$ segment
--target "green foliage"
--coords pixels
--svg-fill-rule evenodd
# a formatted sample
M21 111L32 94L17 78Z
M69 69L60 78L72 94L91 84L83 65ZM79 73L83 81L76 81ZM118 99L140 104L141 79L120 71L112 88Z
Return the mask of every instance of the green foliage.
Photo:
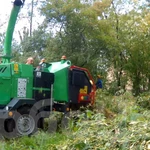
M123 150L130 149L135 150L140 149L144 150L149 148L150 144L150 134L149 129L150 113L150 109L143 109L139 102L149 100L149 95L150 94L146 93L137 98L133 97L130 92L126 92L119 96L115 96L111 95L105 91L99 91L97 94L97 102L94 111L89 110L81 111L77 114L77 118L71 117L70 120L74 123L70 125L65 129L63 129L63 132L57 132L53 133L43 132L40 131L33 135L29 137L22 137L17 139L13 139L8 141L3 140L0 145L2 149L11 150L9 149L16 150L23 150L28 149L32 150L34 149L39 150L43 149L56 150L81 150L85 149L86 150L90 149L103 150L119 150L117 149ZM53 115L60 120L60 116L57 112Z
M106 34L108 33L109 25L107 22L99 21L97 18L97 12L89 5L83 4L79 2L81 1L63 1L61 0L57 1L49 0L43 4L42 11L42 15L43 13L46 17L46 23L50 28L50 25L54 24L59 26L59 30L56 34L55 39L50 42L48 47L46 50L46 54L44 55L51 55L55 58L61 55L65 55L76 65L88 68L93 72L95 73L97 63L100 53L103 55L102 51L107 50L105 43Z
M14 56L13 61L17 61L24 62L27 57L32 55L38 61L41 57L45 57L47 61L58 61L62 55L66 55L74 64L88 68L94 74L99 72L105 76L109 67L114 67L115 80L108 85L105 89L97 91L96 103L94 111L89 110L81 111L76 117L70 116L65 116L66 121L69 123L63 129L61 122L62 116L54 113L54 118L50 118L52 124L50 124L49 120L46 120L45 129L48 132L38 132L37 134L30 137L22 137L18 139L13 139L9 141L2 140L0 145L1 149L23 150L27 149L34 150L48 149L57 150L79 150L88 149L105 150L148 149L150 146L150 134L149 130L150 114L150 97L148 92L141 95L138 94L149 90L150 86L149 62L150 42L149 29L150 25L149 18L149 11L147 7L142 8L131 1L132 5L135 9L131 11L129 10L125 13L119 11L124 4L123 1L118 0L112 2L110 8L110 1L108 0L96 2L92 5L83 4L78 1L72 0L49 0L43 2L41 10L42 13L45 17L44 26L33 32L32 36L29 36L28 32L25 32L20 44L14 42L12 47ZM133 93L140 96L135 98L132 93L124 90L126 83L130 79L133 84ZM53 129L57 133L51 133L49 129L54 125L53 122L57 121L58 128ZM0 42L2 42L4 36L1 34Z
M51 135L47 133L41 132L40 132L35 135L31 137L25 137L27 136L17 139L13 139L9 141L5 142L7 143L3 142L1 145L1 149L2 148L6 150L11 150L9 149L16 150L27 150L25 149L34 150L49 149L53 150L55 149L55 145L60 143L64 141L65 139L66 141L66 136L62 134L58 134L58 133Z
M136 95L149 90L150 86L149 65L149 27L149 12L147 7L143 6L137 2L129 1L125 2L121 0L109 1L111 0L98 1L94 1L93 5L82 3L79 1L69 0L63 1L65 0L49 0L42 3L40 10L41 10L41 14L45 16L45 19L42 25L35 31L29 35L29 31L25 26L22 37L20 35L21 43L15 46L13 61L25 62L27 57L32 56L35 58L35 66L43 56L48 62L53 61L58 61L62 55L66 55L69 60L75 65L87 68L94 76L98 73L102 74L106 82L107 71L110 67L114 67L114 77L115 81L109 84L107 89L114 95L119 88L125 89L128 80L130 80L133 85L133 93ZM132 6L133 10L124 10L123 6Z
M115 116L110 118L106 118L106 116L104 117L103 113L99 112L99 111L92 115L92 119L89 120L89 118L80 120L81 121L77 123L78 129L72 136L70 140L61 145L65 149L101 149L108 150L113 149L111 150L124 149L146 149L149 145L149 134L148 130L149 123L148 123L150 118L148 114L149 112L144 110L141 108L136 104L136 100L132 95L131 93L124 93L123 95L115 97L111 96L104 92L104 93L100 92L102 93L98 96L97 102L98 101L97 107L101 106L101 108L106 109L106 108L111 110L111 114L116 109L120 111L115 111ZM102 94L103 96L100 95Z
M145 109L150 109L150 97L149 92L144 92L146 93L140 94L137 98L137 103L142 107Z
M22 44L21 42L23 52L26 52L35 51L41 55L42 51L46 46L47 39L51 37L51 35L46 33L45 29L43 27L39 27L38 29L33 32L33 36L29 37L28 38L28 34L26 38L25 36L24 39L22 40Z
M13 61L18 61L24 63L25 63L27 58L32 56L34 59L34 63L35 67L39 62L41 58L42 59L44 57L43 53L47 46L48 46L47 41L50 40L50 39L52 35L50 33L46 33L45 28L42 26L38 26L40 27L36 30L34 30L32 36L29 36L27 31L25 29L24 34L21 38L21 42L20 45L15 45L13 53L14 53L14 56Z
M149 33L150 21L149 8L137 1L132 1L116 0L112 1L108 0L98 1L93 1L93 4L82 3L78 0L48 0L42 2L40 7L41 13L45 18L44 22L39 26L37 30L33 31L32 26L32 17L35 15L28 11L30 19L30 29L24 26L23 34L19 32L21 44L13 42L12 48L13 52L13 57L12 61L17 61L25 63L28 56L33 56L35 61L35 67L41 58L45 57L48 62L53 61L58 61L62 55L66 55L68 59L70 59L73 65L84 67L90 70L94 77L98 73L103 75L106 82L107 72L110 67L114 67L114 77L115 81L109 84L107 88L114 95L119 88L124 89L129 79L133 85L133 93L137 95L150 89L149 60L149 54L150 50L149 48L150 42ZM0 34L0 42L2 43L4 39L4 34ZM2 44L0 46L0 52L3 48ZM35 7L38 1L36 1L34 5Z

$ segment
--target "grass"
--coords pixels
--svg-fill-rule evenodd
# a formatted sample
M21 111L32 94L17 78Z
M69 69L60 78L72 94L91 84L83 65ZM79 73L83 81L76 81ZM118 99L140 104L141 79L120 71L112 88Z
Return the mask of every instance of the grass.
M8 140L9 141L2 140L0 144L0 150L44 150L42 149L49 150L146 150L150 149L150 128L149 130L150 122L150 111L148 105L145 105L149 99L150 96L146 95L147 96L143 95L137 98L132 96L133 95L129 92L124 93L118 96L114 96L110 95L105 91L98 91L97 96L96 106L94 110L95 111L87 110L83 112L78 115L78 119L75 121L71 119L68 128L64 129L60 129L53 133L43 132L45 131L40 131L34 135L30 137L25 136L20 138Z
M57 145L62 145L60 144L67 140L67 136L62 134L57 133L51 134L41 131L30 137L26 136L20 138L14 139L12 139L8 141L2 141L0 145L1 148L0 149L3 150L43 150L43 149L47 150L51 150L55 149L56 144Z

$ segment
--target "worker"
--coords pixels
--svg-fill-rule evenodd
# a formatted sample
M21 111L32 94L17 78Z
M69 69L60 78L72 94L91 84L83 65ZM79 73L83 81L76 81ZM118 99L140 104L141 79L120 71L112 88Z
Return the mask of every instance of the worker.
M45 58L41 59L41 60L39 64L39 65L43 65L41 64L45 63Z
M66 62L67 58L64 54L61 58L61 62L62 64Z
M97 75L97 76L96 89L102 89L103 85L102 84L102 80L100 75Z
M39 64L40 68L45 68L46 66L46 62L44 57L43 60L42 58Z
M26 64L31 64L32 66L34 61L32 57L29 57L26 62Z
M46 67L46 65L45 58L41 59L41 60L39 64L36 68L36 69L34 70L39 71Z

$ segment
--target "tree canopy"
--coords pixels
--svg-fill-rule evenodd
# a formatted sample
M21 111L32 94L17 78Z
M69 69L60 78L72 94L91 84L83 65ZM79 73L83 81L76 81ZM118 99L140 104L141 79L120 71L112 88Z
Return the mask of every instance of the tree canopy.
M133 85L133 92L136 96L141 92L148 91L150 87L149 85L150 79L149 69L150 51L149 44L150 38L149 34L150 30L150 26L149 1L139 1L131 0L133 1L115 0L95 0L87 2L76 0L49 0L45 1L41 1L39 8L41 15L45 18L42 24L35 30L33 30L32 19L34 13L33 8L37 6L32 4L32 8L29 12L29 28L25 27L23 31L19 33L21 42L19 44L14 42L13 46L14 60L24 62L26 58L32 54L37 62L42 58L45 57L47 61L58 61L62 55L66 55L72 62L72 64L88 68L93 75L101 74L106 84L105 88L114 92L119 88L125 89L128 82L130 81ZM113 77L111 81L107 77L110 70ZM0 38L1 42L3 39L3 35L1 32Z

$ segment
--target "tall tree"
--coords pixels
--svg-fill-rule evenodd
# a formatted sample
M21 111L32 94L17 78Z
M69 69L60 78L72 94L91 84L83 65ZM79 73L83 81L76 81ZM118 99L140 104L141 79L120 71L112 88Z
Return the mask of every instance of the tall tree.
M113 0L94 1L93 5L90 4L80 3L80 1L66 0L49 0L44 2L41 9L42 13L45 17L45 23L47 26L47 32L50 28L54 33L54 35L51 41L48 41L48 45L45 52L46 56L53 56L49 59L55 58L59 59L61 55L65 54L76 64L80 66L89 68L93 73L100 72L104 69L105 73L108 67L113 66L115 73L115 81L118 87L125 88L128 78L132 79L135 94L141 93L141 89L145 89L146 85L142 78L148 79L148 69L147 65L149 61L149 47L148 48L149 40L149 36L145 36L149 30L149 26L144 26L144 24L150 24L145 21L146 15L148 19L148 13L144 12L148 8L142 9L141 4L133 1ZM145 20L143 21L143 17Z
M97 12L92 5L83 3L80 3L80 1L66 0L67 1L59 0L57 1L53 0L49 0L42 4L43 5L41 11L42 9L42 14L44 14L46 18L45 21L47 25L48 23L48 28L49 28L51 24L56 30L55 31L57 36L56 36L59 41L59 43L57 43L57 51L56 49L56 45L54 50L50 47L49 51L51 54L53 50L57 56L61 57L59 56L64 54L66 55L71 59L74 64L84 67L91 68L89 69L95 71L97 67L97 60L100 56L100 54L104 54L106 49L107 49L105 43L105 38L104 34L106 35L109 29L109 24L106 23L105 26L103 21L99 22ZM109 6L103 5L103 7L107 7Z

